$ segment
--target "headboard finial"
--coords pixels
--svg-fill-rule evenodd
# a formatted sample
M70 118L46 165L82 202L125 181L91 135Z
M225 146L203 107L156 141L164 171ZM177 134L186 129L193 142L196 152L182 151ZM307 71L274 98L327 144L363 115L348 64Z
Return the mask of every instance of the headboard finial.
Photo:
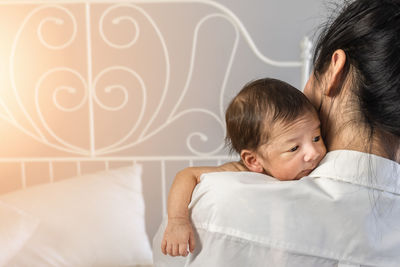
M305 36L302 41L301 44L301 50L302 70L302 78L301 89L302 91L307 81L311 71L312 50L312 43L308 36Z

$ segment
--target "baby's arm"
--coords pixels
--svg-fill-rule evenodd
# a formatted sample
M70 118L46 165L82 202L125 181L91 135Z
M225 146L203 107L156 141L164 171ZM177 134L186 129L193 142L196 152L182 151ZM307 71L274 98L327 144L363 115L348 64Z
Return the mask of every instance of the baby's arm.
M190 222L188 206L190 202L193 191L195 187L200 181L201 174L209 172L234 171L246 171L247 169L240 162L230 162L217 167L189 167L177 173L174 180L169 193L167 206L168 210L168 223L162 240L161 249L163 253L172 256L187 256L188 253L187 247L189 243L189 251L193 252L195 245L194 233Z

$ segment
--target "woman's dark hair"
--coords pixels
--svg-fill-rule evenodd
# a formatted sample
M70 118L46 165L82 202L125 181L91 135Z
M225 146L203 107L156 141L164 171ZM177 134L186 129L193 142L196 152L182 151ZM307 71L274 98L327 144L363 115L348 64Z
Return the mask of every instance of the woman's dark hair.
M304 94L297 89L287 83L276 79L264 78L247 83L243 88L230 103L225 114L227 132L226 139L226 143L231 146L231 151L235 151L240 154L243 149L256 150L260 145L268 142L269 129L273 127L276 122L290 123L302 116L307 112L316 112L314 107Z
M390 136L398 142L400 135L400 0L357 0L355 1L346 1L338 16L329 23L321 33L316 45L313 58L314 64L314 74L317 79L325 72L330 62L333 52L338 49L342 49L346 55L346 61L342 77L342 86L346 78L350 78L352 91L358 106L358 111L361 116L360 121L366 125L371 139L377 137L384 141L383 136ZM376 137L375 133L381 134Z

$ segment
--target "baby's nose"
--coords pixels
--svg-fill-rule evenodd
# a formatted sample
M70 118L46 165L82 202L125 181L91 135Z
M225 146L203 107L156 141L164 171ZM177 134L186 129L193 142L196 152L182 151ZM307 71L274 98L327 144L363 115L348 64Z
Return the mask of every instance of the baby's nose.
M307 161L305 162L312 161L316 160L319 156L320 154L318 150L313 147L310 147L306 153L305 152L304 160Z

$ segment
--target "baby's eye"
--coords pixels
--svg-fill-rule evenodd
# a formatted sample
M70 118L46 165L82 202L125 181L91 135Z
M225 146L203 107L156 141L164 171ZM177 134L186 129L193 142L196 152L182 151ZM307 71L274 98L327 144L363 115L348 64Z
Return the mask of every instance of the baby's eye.
M313 142L318 142L320 140L320 136L317 136L313 138Z
M300 146L296 146L292 147L289 151L291 152L295 152L299 147Z

